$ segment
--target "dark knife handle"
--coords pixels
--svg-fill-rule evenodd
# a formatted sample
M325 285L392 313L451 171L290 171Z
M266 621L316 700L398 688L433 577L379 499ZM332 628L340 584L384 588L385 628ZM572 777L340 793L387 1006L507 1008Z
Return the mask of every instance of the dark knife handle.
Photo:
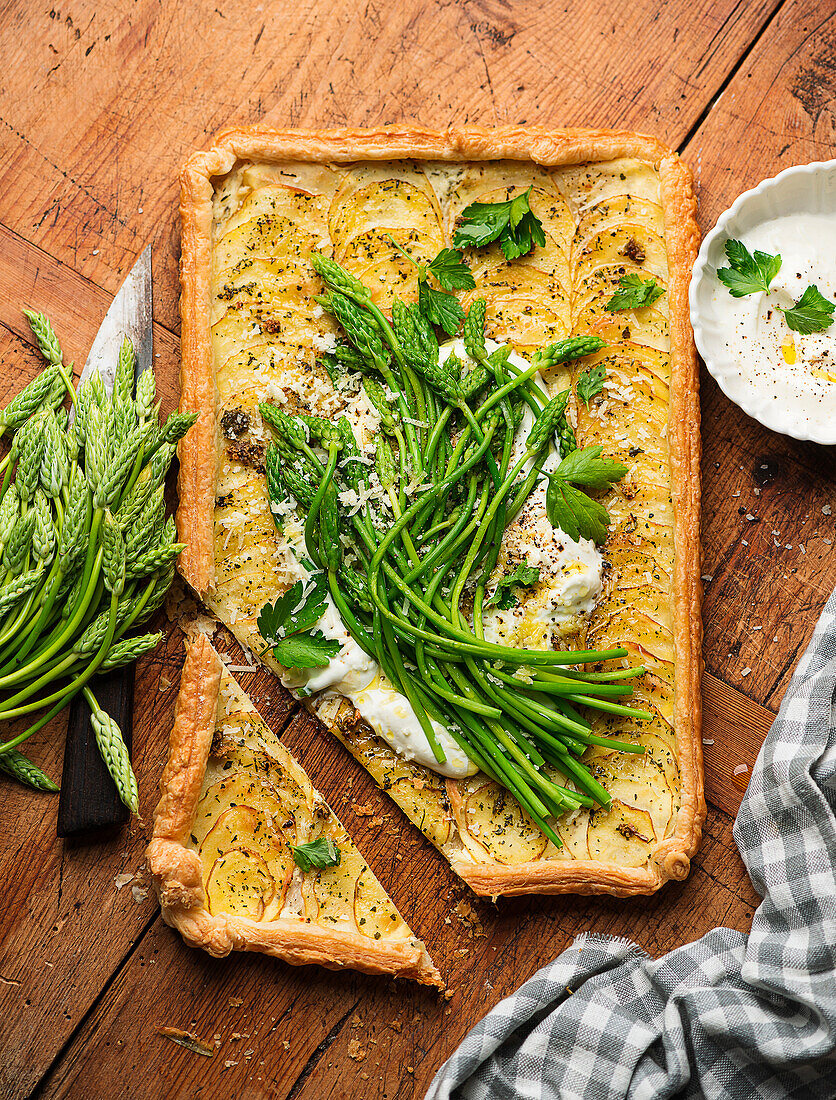
M129 819L129 812L120 799L116 787L101 758L90 720L90 707L80 692L70 704L70 709L58 810L57 836L66 837L124 824ZM134 679L134 664L93 679L91 687L102 708L117 721L129 751L131 743Z

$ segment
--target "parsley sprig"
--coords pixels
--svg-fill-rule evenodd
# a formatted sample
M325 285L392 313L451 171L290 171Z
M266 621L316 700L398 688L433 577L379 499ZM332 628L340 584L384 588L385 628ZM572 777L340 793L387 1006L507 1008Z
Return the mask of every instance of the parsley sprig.
M531 209L529 197L532 189L530 186L526 191L506 201L497 203L472 203L461 212L461 223L455 230L453 243L456 248L481 248L497 240L508 261L531 253L535 245L545 246L546 240L542 224Z
M631 309L644 308L651 305L664 294L664 288L658 286L655 277L650 277L644 281L637 273L631 273L621 278L618 284L619 288L605 305L604 309L609 312L616 312Z
M321 631L312 629L326 610L327 585L324 573L315 573L310 582L310 587L305 590L302 582L298 581L272 604L266 603L258 617L258 629L278 663L286 668L309 668L325 666L340 651L339 641L325 638Z
M602 457L602 446L596 445L573 451L563 459L557 469L549 475L550 484L547 493L546 508L549 521L572 539L587 538L600 545L605 541L610 520L607 509L576 486L580 485L595 491L604 490L627 474L627 467L612 459Z
M321 870L340 864L341 852L339 848L330 837L320 837L316 840L292 847L293 858L296 865L305 873L313 869Z
M741 241L729 238L724 247L730 266L718 269L717 276L733 296L739 298L755 293L768 293L772 281L781 269L782 260L780 255L772 255L757 250L751 254ZM790 309L777 305L772 307L783 313L789 328L803 335L824 331L833 324L836 304L823 296L815 284L807 287L799 300Z
M815 285L807 286L802 296L791 310L780 307L789 328L803 335L824 331L833 323L836 304L823 296Z
M717 276L734 297L743 297L756 292L768 292L771 281L780 271L782 260L780 255L771 255L757 250L752 255L740 240L728 239L725 245L725 251L730 267L718 269Z
M419 278L418 289L418 308L431 324L441 328L446 332L448 336L453 336L458 332L465 315L464 309L458 299L453 294L437 290L431 286L427 280Z
M445 291L475 289L475 283L471 270L462 257L461 252L454 248L444 248L437 255L426 267L426 271L433 276Z
M576 391L578 399L584 401L588 409L590 400L602 392L606 378L607 372L604 364L600 363L595 366L584 371L577 380Z
M522 587L527 587L539 582L540 572L538 567L529 566L526 562L519 562L512 572L502 577L497 583L495 590L485 603L486 608L494 605L500 610L509 610L518 604L518 596L514 590L517 586Z
M430 323L443 329L450 337L458 332L465 315L462 305L451 291L475 289L475 281L469 267L464 261L459 251L454 248L443 248L429 264L420 264L388 234L389 242L418 270L418 308ZM429 276L433 277L443 289L439 291L429 282Z

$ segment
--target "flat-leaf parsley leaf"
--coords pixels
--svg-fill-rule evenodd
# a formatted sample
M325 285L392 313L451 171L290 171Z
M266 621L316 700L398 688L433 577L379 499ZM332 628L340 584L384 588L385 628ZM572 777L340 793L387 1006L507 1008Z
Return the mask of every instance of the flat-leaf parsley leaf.
M589 407L589 401L603 391L607 372L605 366L599 363L595 366L586 370L579 376L576 386L577 397Z
M441 327L450 336L454 336L463 321L465 313L460 301L453 295L442 291L435 290L427 281L422 279L418 285L418 305L420 310L431 324Z
M429 264L420 264L395 241L391 235L385 234L386 238L418 271L418 309L431 324L442 328L450 336L455 336L465 315L463 307L456 297L447 291L475 289L475 281L468 266L456 248L443 248ZM433 276L443 289L439 291L429 284L429 275Z
M526 255L537 245L545 247L546 239L542 224L531 209L529 197L532 189L530 186L526 191L504 202L494 203L472 203L461 212L461 223L455 230L453 244L456 248L483 247L497 240L506 258L510 260Z
M572 539L587 538L599 545L605 541L610 519L608 512L601 504L579 489L578 484L599 492L627 474L627 467L614 460L602 457L602 447L598 445L572 451L549 476L546 504L547 515L553 526L560 529Z
M597 490L605 489L612 483L621 479L627 472L627 467L613 459L602 456L602 445L595 445L575 450L563 459L555 472L557 476L565 480Z
M717 271L718 278L734 297L743 297L753 293L768 292L771 281L779 272L782 261L780 255L771 255L757 250L752 255L741 241L729 238L725 245L725 250L730 266Z
M486 602L485 607L496 605L499 610L507 610L515 607L519 599L513 589L517 586L524 587L532 585L538 582L540 574L540 569L521 562L519 562L511 573L504 576L498 581L495 590Z
M339 865L341 858L341 851L330 837L319 837L318 839L292 848L294 862L304 873L314 869L325 869L329 867Z
M464 261L461 254L457 249L449 248L444 248L438 254L427 266L427 271L433 275L444 290L449 291L460 289L466 290L475 289L475 281L469 267Z
M311 629L323 615L326 607L326 585L324 573L315 573L305 587L299 580L272 604L265 604L257 619L259 632L271 648L274 657L284 668L307 668L324 666L340 651L339 641L325 638L321 631Z
M611 312L642 308L652 305L664 292L664 288L658 286L654 276L643 281L637 273L631 273L621 278L618 284L619 288L605 305L604 309Z
M339 652L340 644L337 640L326 638L320 630L297 633L278 640L272 648L273 657L285 668L300 669L322 667L329 664L331 658Z
M560 529L570 538L576 541L582 537L590 539L597 544L601 544L605 541L610 520L609 513L601 504L567 482L552 475L547 495L547 515L553 526Z
M789 328L802 334L808 334L823 331L831 326L834 320L833 314L836 309L836 304L823 296L815 285L807 287L799 301L791 309L782 309L786 321Z

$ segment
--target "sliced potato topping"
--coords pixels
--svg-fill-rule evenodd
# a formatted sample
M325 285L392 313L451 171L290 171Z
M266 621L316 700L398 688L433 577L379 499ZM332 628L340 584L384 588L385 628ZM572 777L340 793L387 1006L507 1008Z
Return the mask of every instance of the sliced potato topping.
M270 731L234 678L223 673L213 741L189 841L201 860L207 905L213 915L224 913L264 922L290 916L325 927L338 927L376 939L403 940L412 936L410 930L330 808L312 786L305 772ZM337 866L303 871L295 864L293 848L325 837L333 841L341 854Z
M307 261L313 249L332 255L366 283L380 308L389 309L394 295L415 300L416 270L395 245L423 264L450 243L457 219L469 203L503 201L530 188L530 205L543 224L547 243L519 260L507 261L497 243L467 254L477 288L460 296L466 307L476 296L487 299L487 335L523 354L570 334L599 334L608 347L546 379L555 393L595 363L606 367L605 389L587 405L572 399L569 412L580 446L598 444L629 471L602 499L613 521L605 547L604 589L590 617L573 628L590 648L627 647L627 663L646 667L630 702L651 712L652 721L639 722L595 711L593 732L645 746L644 756L592 749L583 756L613 799L610 811L582 811L556 823L564 848L549 844L516 802L483 776L448 783L426 768L407 762L370 732L347 703L332 699L317 702L318 714L428 838L452 858L507 865L550 859L596 860L643 867L672 830L681 799L674 730L674 655L671 590L675 566L668 430L670 370L669 305L665 293L650 307L614 313L605 308L624 275L652 276L663 290L669 283L659 176L653 164L624 159L606 163L547 169L521 162L239 166L217 185L214 230L213 340L222 440L215 513L216 583L208 602L243 642L259 653L263 648L255 623L262 605L288 586L287 550L275 533L262 469L265 432L256 406L267 398L291 411L338 416L341 400L315 361L336 335L333 324L312 299L319 288ZM198 836L215 905L234 894L254 912L273 913L281 896L299 897L309 919L354 922L365 930L386 930L391 914L369 901L373 880L350 859L295 891L280 846L339 827L314 813L306 795L277 794L276 766L260 748L245 805L270 816L272 837L257 836L251 814L230 804L227 787L217 791L216 838Z

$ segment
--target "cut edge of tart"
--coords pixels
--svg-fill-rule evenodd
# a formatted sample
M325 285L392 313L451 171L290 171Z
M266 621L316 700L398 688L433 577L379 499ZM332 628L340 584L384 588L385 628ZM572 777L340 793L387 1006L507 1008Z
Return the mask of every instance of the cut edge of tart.
M605 552L612 581L593 625L596 645L619 645L624 640L623 593L636 593L631 654L650 667L640 697L655 718L646 731L615 729L614 734L647 741L646 769L656 773L643 784L598 752L594 766L623 796L613 795L613 812L562 823L563 850L541 845L542 834L513 819L498 848L486 827L493 820L508 824L507 806L486 785L447 780L398 756L363 724L349 702L325 698L307 703L478 894L561 893L651 894L667 880L686 878L705 815L700 740L700 683L699 414L696 360L688 318L687 288L698 239L691 175L673 151L651 137L608 131L461 128L444 132L404 127L381 130L304 131L232 130L220 135L213 149L193 155L182 172L182 410L200 411L201 419L181 446L179 530L186 547L180 562L183 575L244 644L254 645L252 626L224 605L226 577L216 575L218 480L225 453L213 347L215 190L238 163L253 166L254 175L286 175L287 198L274 215L291 222L304 197L327 193L331 177L359 161L360 180L339 185L348 207L332 224L344 238L338 259L351 268L352 245L367 247L369 213L363 209L388 164L395 176L431 160L435 173L462 162L505 162L506 174L524 188L527 175L566 169L582 194L584 169L630 159L653 172L657 187L655 202L629 194L606 207L591 189L588 209L576 207L576 285L570 281L569 329L548 303L543 322L559 335L595 330L621 346L603 350L622 387L646 394L647 432L666 442L665 489L653 484L652 463L637 459L636 506L625 493L615 502L613 531ZM654 262L658 240L667 269L665 309L647 309L631 326L601 309L612 288L611 244L606 235L613 219L640 226L646 210L655 211L659 232L639 248L619 252L619 272ZM510 281L489 303L490 334L525 349L537 342L537 304ZM439 240L428 233L436 211L429 182L424 190L416 248L449 242L451 219L438 215ZM242 296L233 284L228 330L237 334L253 298L252 316L262 316L259 288ZM578 434L588 443L611 442L603 415L577 408ZM480 252L479 293L502 282L506 265ZM671 523L643 514L642 494L666 499L669 486ZM269 282L267 291L286 304L292 329L299 316L287 286ZM566 279L570 265L558 246L547 254L552 279ZM253 568L261 552L246 534L247 579L258 585ZM254 326L251 342L258 354L272 342L269 328L260 336ZM654 805L630 805L655 786ZM667 825L654 821L664 816L667 787L673 790ZM615 391L610 402L618 426L622 396ZM515 340L511 334L517 314L528 319ZM549 214L558 233L562 215L557 206ZM329 246L314 233L307 250ZM640 479L646 465L650 470L650 493ZM528 272L529 291L544 280ZM654 605L662 588L670 606ZM238 370L231 354L222 370ZM648 638L655 639L648 653L641 646ZM383 224L405 228L398 218Z
M206 638L200 635L188 645L175 717L148 856L165 921L179 931L186 943L221 958L234 950L259 951L294 965L318 964L331 969L351 968L368 973L408 977L441 989L444 984L422 941L415 937L339 821L297 761L276 738ZM304 856L314 851L313 866Z

